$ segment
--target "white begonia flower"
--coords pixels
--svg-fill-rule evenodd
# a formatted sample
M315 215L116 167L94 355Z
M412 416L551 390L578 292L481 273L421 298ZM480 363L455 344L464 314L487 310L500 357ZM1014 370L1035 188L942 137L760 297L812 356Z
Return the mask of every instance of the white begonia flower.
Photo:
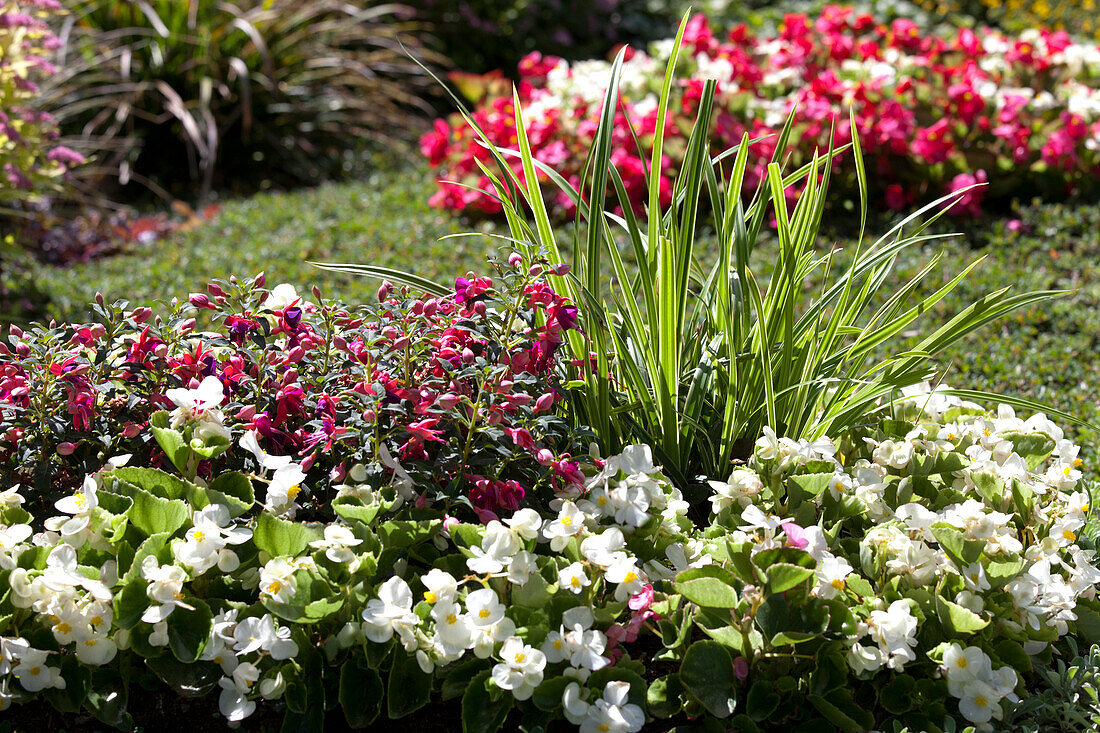
M224 426L221 412L217 409L225 398L222 382L218 377L212 375L204 378L197 388L193 389L176 388L165 391L165 397L177 406L171 413L171 427L176 429L188 422L195 421L195 434L201 441L215 436L228 441L231 437L229 429Z
M492 668L491 677L494 683L502 689L511 691L516 700L528 700L538 685L542 682L546 659L542 652L524 643L519 637L511 636L505 640L500 652L502 662L497 664Z
M625 539L621 529L617 527L609 527L599 534L591 535L583 539L580 546L581 555L590 562L603 568L607 567L626 556L622 549L625 545Z
M867 672L875 673L886 663L886 654L877 646L864 645L856 641L849 650L846 659L849 665L857 675Z
M164 621L177 608L182 608L194 611L194 607L184 602L183 584L187 579L186 571L181 567L173 565L160 566L155 556L147 556L142 562L142 575L149 583L146 591L147 596L155 603L146 609L141 618L145 623L157 624Z
M535 555L529 551L521 550L513 556L508 565L506 578L510 584L521 585L525 584L529 581L531 574L537 573L538 569Z
M267 677L261 680L259 687L260 695L266 700L271 700L281 698L286 689L286 681L281 672L277 672L274 677Z
M482 588L469 593L465 599L470 618L473 625L479 627L488 627L494 625L505 616L505 607L500 601L495 591L490 588Z
M234 723L244 720L255 712L256 703L248 699L246 692L239 690L235 681L231 678L223 677L219 681L219 685L222 689L219 698L219 710L226 719Z
M964 531L968 539L974 540L991 538L998 529L1013 519L1011 515L994 511L986 511L987 507L980 500L968 499L964 503L952 505L943 510L941 515L943 521Z
M991 586L986 576L984 566L979 562L975 562L959 569L968 590L972 592L980 592L990 590Z
M286 514L292 517L300 505L296 501L302 490L301 482L306 478L306 474L302 469L300 464L292 463L279 468L275 471L268 486L265 501L265 509L277 514Z
M832 599L846 587L846 579L853 572L853 568L847 560L827 553L819 562L815 571L817 584L814 590L814 594L825 599Z
M971 646L965 648L953 642L943 654L943 664L947 675L950 695L961 697L964 686L974 680L985 680L990 678L992 674L991 659L978 647Z
M253 652L260 651L270 654L273 659L281 661L296 656L299 650L296 642L291 639L291 631L289 627L276 627L274 619L270 613L260 617L250 617L243 619L235 624L232 634L234 650L239 657Z
M0 677L8 675L11 671L20 657L31 648L26 640L20 637L0 637Z
M580 726L580 733L635 733L641 730L645 723L645 715L640 707L628 702L630 683L621 681L611 681L606 685L601 698L589 706L586 719Z
M378 643L389 641L396 631L407 651L415 649L417 643L413 633L420 620L412 610L412 593L407 583L400 577L394 576L380 586L377 598L370 600L362 615L364 621L363 632L372 641Z
M355 553L351 548L361 544L362 540L355 537L351 529L345 525L331 524L325 527L323 539L310 542L309 546L318 549L324 549L326 557L334 563L349 563L355 560Z
M216 565L225 572L230 572L239 565L235 552L225 546L242 544L252 537L252 531L246 528L229 526L231 520L228 508L220 504L211 504L193 513L193 527L185 534L184 541L173 546L173 552L177 561L191 568L196 575L203 573Z
M474 573L486 575L501 573L521 547L520 539L512 530L496 520L492 520L486 526L480 547L471 548L474 557L467 559L467 566Z
M413 498L416 494L414 481L408 473L390 453L384 442L378 444L379 458L383 466L392 470L394 474L391 484L396 490L399 496L407 500Z
M71 495L58 500L55 504L56 510L70 516L64 517L50 517L44 524L46 529L60 534L64 542L76 548L82 547L90 538L92 513L98 506L98 484L94 476L86 476L81 488Z
M74 647L75 656L85 665L97 666L105 664L113 659L117 652L117 647L114 641L104 635L97 635L93 634L77 640Z
M741 507L745 507L752 503L753 498L763 491L763 483L755 471L747 468L737 468L732 473L728 482L710 481L708 483L715 493L710 499L713 514L717 514L724 509L732 507L735 502Z
M467 615L463 613L459 604L452 599L438 600L430 612L435 624L435 631L436 637L445 655L459 655L470 646L472 639L472 624Z
M290 456L274 456L269 454L259 445L258 434L255 430L245 431L239 441L240 446L251 453L255 458L260 467L265 470L277 470L291 463L292 459Z
M744 523L738 529L745 532L754 532L761 530L768 534L778 530L783 521L777 516L765 514L760 508L754 505L750 505L743 510L740 521Z
M605 573L605 580L610 583L618 583L614 596L616 601L624 601L642 590L649 580L638 566L635 558L624 555L606 568Z
M20 485L16 485L8 489L0 491L0 508L5 509L16 508L25 503L26 499L19 493Z
M426 589L423 595L424 600L432 604L451 601L455 599L458 588L458 581L449 573L434 567L420 579Z
M586 573L583 564L579 562L575 562L559 571L559 576L558 581L559 587L575 594L579 594L583 592L585 588L592 584Z
M648 512L651 502L651 494L647 485L653 482L644 476L641 481L636 480L634 476L630 476L606 491L606 504L601 507L605 516L611 517L617 524L637 528L649 520Z
M541 530L543 538L549 541L551 549L555 552L561 552L572 537L578 536L584 531L588 516L578 508L577 504L569 500L564 500L561 505L556 519L546 521Z
M280 311L297 303L304 306L307 303L301 298L292 284L282 283L274 287L270 292L267 299L262 305L272 311Z
M35 693L47 688L66 689L66 683L62 676L59 668L47 665L48 652L32 648L26 648L21 651L19 657L19 664L12 667L11 674L19 681L21 686L28 692Z
M267 597L278 603L289 603L297 592L295 574L299 568L292 562L285 558L277 557L270 560L260 569L260 577L259 590L261 597Z
M563 693L562 703L564 715L569 722L579 726L585 721L590 705L584 698L588 693L588 689L575 682L570 682L566 687Z
M21 543L25 542L33 533L31 526L26 524L8 525L0 524L0 552L6 552L11 550Z
M917 659L913 649L916 645L917 619L912 616L909 604L904 600L893 601L886 611L877 610L872 611L866 624L867 632L887 656L886 666L897 671L902 671L906 663Z
M167 621L161 621L153 624L153 629L148 638L148 642L151 646L158 647L168 646L168 628Z
M876 445L873 439L867 438L866 440L875 446L872 455L873 461L882 466L897 469L905 469L912 460L915 451L912 442L905 440L901 441L885 440Z
M537 538L542 525L542 520L538 512L533 509L527 508L523 508L514 513L512 517L504 520L504 522L521 540L532 540Z
M963 716L973 723L983 724L995 717L1000 719L1002 715L999 699L991 685L981 680L970 680L965 686L959 701L959 709Z
M607 643L607 637L599 630L583 628L578 624L561 636L564 642L564 656L572 667L589 671L595 671L607 666L611 663L610 658L603 656Z

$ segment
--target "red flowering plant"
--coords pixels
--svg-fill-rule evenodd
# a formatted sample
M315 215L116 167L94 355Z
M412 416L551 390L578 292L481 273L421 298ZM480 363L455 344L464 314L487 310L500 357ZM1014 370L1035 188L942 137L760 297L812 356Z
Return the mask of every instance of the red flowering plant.
M207 291L172 303L166 316L99 298L94 324L11 328L0 346L0 481L35 486L39 501L49 502L79 486L85 476L127 456L131 465L175 467L190 480L212 481L225 470L248 469L261 478L274 469L265 504L283 514L320 513L349 472L370 474L372 482L420 508L429 506L489 522L499 512L537 503L541 488L584 481L567 450L575 437L553 408L560 394L553 377L564 334L577 328L576 308L553 290L546 278L565 271L515 254L506 262L493 261L494 275L457 277L453 292L428 295L382 283L376 303L355 307L321 299L317 290L309 301L284 284L267 291L263 275L251 280L211 281ZM247 449L222 455L234 439ZM213 330L199 331L198 313ZM284 487L279 472L296 480Z
M754 36L743 24L721 36L701 14L691 18L683 35L659 168L662 210L670 207L673 182L688 148L687 139L708 79L717 83L708 136L715 149L728 149L746 134L754 141L745 177L751 191L763 179L786 120L793 115L789 144L793 164L805 164L819 151L851 142L851 109L872 184L872 200L898 210L988 179L989 186L973 191L952 213L968 216L980 211L983 197L1065 193L1100 174L1100 47L1074 41L1066 32L1037 29L1014 36L961 28L953 38L926 34L904 18L887 25L851 8L828 6L818 18L788 14L774 36ZM519 64L518 96L533 157L578 189L595 137L612 64L602 61L570 62L533 53ZM646 201L646 171L637 153L649 158L653 148L663 71L674 41L652 43L648 50L625 49L610 155L637 215ZM463 118L438 122L421 140L421 150L442 179L432 205L466 214L500 214L500 201L478 193L491 182L480 167L491 157ZM472 119L495 145L511 149L518 139L511 95L486 99L472 113ZM834 190L854 195L859 185L839 155L834 166ZM547 185L559 215L573 216L574 201ZM793 205L801 189L788 188L788 204ZM513 159L513 173L524 180L519 159Z

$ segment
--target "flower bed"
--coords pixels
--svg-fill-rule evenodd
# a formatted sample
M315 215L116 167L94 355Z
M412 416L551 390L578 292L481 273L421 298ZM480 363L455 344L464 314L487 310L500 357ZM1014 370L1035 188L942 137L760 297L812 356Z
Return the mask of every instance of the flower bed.
M277 706L294 726L324 724L326 692L352 726L366 726L382 712L399 718L434 699L461 697L464 729L489 731L527 719L561 717L585 730L637 731L652 718L716 717L748 729L802 723L855 730L896 724L931 730L949 718L981 724L1003 717L1067 633L1094 639L1100 619L1091 543L1082 536L1091 498L1078 485L1078 449L1042 414L1023 420L1003 406L995 415L936 391L911 389L885 417L831 439L795 441L764 430L748 463L710 484L709 502L692 508L640 445L604 459L570 454L579 441L554 414L556 345L577 326L577 310L550 289L542 272L564 272L516 255L489 277L458 277L453 295L426 299L382 285L377 305L352 309L252 281L215 283L158 319L146 309L101 305L101 324L9 333L2 368L4 472L25 482L0 494L0 575L8 591L0 601L0 700L4 706L41 694L61 710L86 709L110 725L123 721L129 668L141 663L181 693L215 694L228 721L245 720L262 704ZM196 332L194 312L209 311L218 330Z
M742 26L719 36L700 15L692 19L685 35L677 90L669 108L675 119L667 128L661 184L670 191L706 79L717 79L718 91L710 134L713 148L722 150L740 141L743 132L763 140L755 146L747 177L750 183L761 178L787 116L794 110L792 141L795 162L806 162L815 151L827 151L834 122L836 145L850 142L849 107L854 110L875 200L894 210L984 181L990 183L955 206L957 215L977 215L984 197L1061 195L1100 174L1100 50L1094 43L1076 42L1063 31L1031 30L1014 37L997 32L960 29L954 39L923 35L911 21L897 20L887 26L849 8L829 7L817 18L789 14L776 37L754 37ZM534 157L564 175L572 183L579 183L594 136L610 65L602 61L568 62L534 53L521 61L519 95ZM663 69L672 41L626 52L612 158L638 211L644 202L645 168L640 164L631 127L644 150L651 150ZM476 164L490 158L460 117L452 117L421 138L421 150L443 179L432 204L458 213L498 214L499 203L471 188L492 190ZM513 148L516 140L511 96L486 99L473 110L473 118L495 144ZM561 194L555 200L560 215L572 215L572 202ZM854 191L855 178L835 182Z

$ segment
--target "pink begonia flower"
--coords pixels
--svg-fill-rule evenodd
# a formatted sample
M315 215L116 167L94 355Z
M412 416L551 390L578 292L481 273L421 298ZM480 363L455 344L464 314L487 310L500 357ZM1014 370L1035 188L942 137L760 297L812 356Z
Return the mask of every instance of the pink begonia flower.
M804 549L809 545L809 541L805 535L802 527L796 524L789 522L785 522L780 525L786 536L788 544L799 549Z
M978 217L982 215L981 203L984 198L985 187L975 187L965 192L951 208L950 213L954 216L967 216ZM975 174L964 173L955 176L949 184L946 192L951 193L962 190L977 184L984 184L987 180L987 176L984 170L978 170Z
M636 612L648 610L654 599L654 592L652 584L647 584L638 592L631 597L628 602L628 608Z
M739 656L734 659L734 673L738 680L743 682L749 676L749 668L747 662L743 656Z

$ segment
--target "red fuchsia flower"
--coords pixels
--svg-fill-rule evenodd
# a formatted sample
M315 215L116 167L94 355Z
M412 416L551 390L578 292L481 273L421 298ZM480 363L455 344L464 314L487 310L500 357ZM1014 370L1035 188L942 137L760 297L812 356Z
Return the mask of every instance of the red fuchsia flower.
M558 460L552 462L552 483L556 492L572 491L584 493L586 478L580 468L579 464L574 461L570 460L568 456L563 456Z
M237 345L242 344L246 337L253 332L260 329L260 324L256 320L234 315L230 315L225 319L225 323L228 328L230 341Z
M482 295L493 286L490 278L484 277L469 279L465 277L457 277L455 283L455 300L459 303L467 303Z
M537 448L534 440L529 431L523 428L504 428L504 432L512 439L514 445L528 451L534 452Z
M473 484L468 496L475 510L480 510L479 515L483 522L488 521L483 517L490 516L490 520L497 518L496 513L502 511L513 513L519 509L521 501L525 494L525 489L514 480L504 481L496 480L474 475L467 475L466 480Z

